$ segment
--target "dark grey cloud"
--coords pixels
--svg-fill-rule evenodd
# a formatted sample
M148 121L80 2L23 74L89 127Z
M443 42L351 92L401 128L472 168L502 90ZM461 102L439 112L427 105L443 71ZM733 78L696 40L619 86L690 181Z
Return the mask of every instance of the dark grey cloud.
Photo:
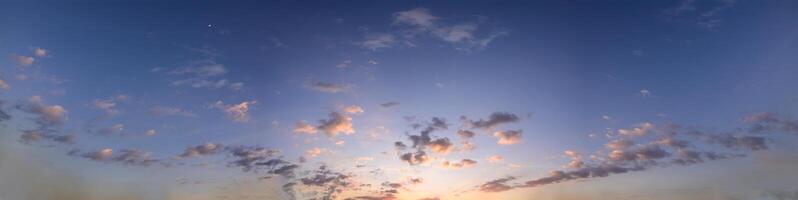
M311 89L322 92L333 93L347 92L351 89L350 85L339 84L320 81L310 81L305 83L305 87Z
M430 160L425 151L428 149L436 153L440 153L444 154L450 152L454 147L453 143L446 137L438 138L432 138L431 133L435 131L448 129L449 125L444 118L434 117L428 122L417 123L420 125L424 123L424 127L418 135L408 135L408 139L409 139L415 152L400 153L400 160L404 161L412 165L414 165L426 162ZM408 147L399 140L393 144L399 151L403 150Z
M388 108L386 107L391 107L396 106L400 104L399 102L388 102L380 104L380 106L384 107Z
M6 102L2 100L0 100L0 122L7 121L11 119L11 115L9 115L7 110L6 109Z
M462 129L457 131L457 135L464 139L468 139L473 138L476 134L473 132L468 130L464 130Z
M218 143L207 143L205 144L199 145L186 148L183 153L177 156L176 158L178 159L194 157L199 156L215 154L221 152L223 149L223 145L222 145Z
M507 178L502 178L490 181L486 183L479 186L479 191L486 192L501 192L509 190L513 188L512 186L507 183L508 182L517 179L514 177L505 177Z
M55 134L55 131L51 130L27 130L20 136L20 140L24 143L29 143L44 140L46 140L58 143L69 144L73 144L75 141L75 135L71 134L61 135Z
M511 123L519 121L521 119L516 115L511 113L503 112L493 112L487 119L471 120L464 116L460 117L462 121L474 128L485 129L491 129L499 125L507 123Z

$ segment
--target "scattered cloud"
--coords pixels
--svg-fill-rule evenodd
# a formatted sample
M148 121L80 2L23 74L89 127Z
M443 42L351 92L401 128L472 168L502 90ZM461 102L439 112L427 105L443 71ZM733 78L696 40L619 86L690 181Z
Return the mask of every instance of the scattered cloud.
M293 131L296 133L313 134L317 133L318 131L316 127L304 121L299 121L301 122L297 122Z
M445 168L451 169L455 169L466 168L471 167L477 164L477 161L469 159L463 159L461 160L456 162L444 161L442 162L441 166Z
M634 127L627 129L618 129L617 132L619 135L632 137L637 136L644 136L648 134L650 132L654 130L654 126L653 124L648 122L644 122L636 125Z
M491 163L501 162L503 159L503 157L499 155L494 155L487 158L487 160Z
M250 119L249 111L251 106L252 105L257 103L257 101L246 101L236 104L228 104L230 105L225 104L221 101L217 101L217 102L211 106L220 110L226 114L227 118L237 122L248 122Z
M154 106L149 109L149 114L153 116L173 116L192 117L196 117L198 116L194 113L180 108L161 106Z
M389 48L393 46L396 42L395 36L385 33L380 33L376 34L367 34L365 40L359 44L361 47L374 51L376 51L382 48Z
M307 88L322 92L333 93L348 92L351 88L351 86L347 85L331 83L319 81L312 81L306 83L305 86Z
M12 58L18 65L23 66L29 66L33 64L35 60L35 58L29 56L13 55L12 54Z
M522 130L508 130L504 131L498 131L494 133L495 137L499 138L497 144L508 145L512 144L516 144L520 142L522 138Z
M396 106L400 104L401 103L395 102L388 102L380 104L380 106L387 108L390 107Z
M49 53L49 51L45 49L41 48L35 48L34 50L33 48L34 54L37 57L48 57Z
M351 105L344 108L343 111L347 113L348 114L357 114L362 113L365 111L359 106L355 105Z
M47 105L43 103L43 99L39 96L32 96L27 102L17 106L18 109L31 114L36 115L36 123L45 128L49 127L58 126L64 123L67 119L67 110L59 105Z
M509 123L513 123L518 121L521 119L516 115L511 113L503 112L494 112L486 119L482 119L475 121L469 119L464 116L461 117L461 120L472 127L481 129L485 130L489 130L499 125Z

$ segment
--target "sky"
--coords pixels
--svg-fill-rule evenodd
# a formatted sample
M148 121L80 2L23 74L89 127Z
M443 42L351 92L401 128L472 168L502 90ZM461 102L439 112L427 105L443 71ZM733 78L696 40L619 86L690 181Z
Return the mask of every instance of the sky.
M0 200L93 199L167 200L258 199L350 199L354 200L431 199L587 200L600 199L671 200L798 200L798 55L798 1L697 0L629 1L234 1L0 1L0 179Z

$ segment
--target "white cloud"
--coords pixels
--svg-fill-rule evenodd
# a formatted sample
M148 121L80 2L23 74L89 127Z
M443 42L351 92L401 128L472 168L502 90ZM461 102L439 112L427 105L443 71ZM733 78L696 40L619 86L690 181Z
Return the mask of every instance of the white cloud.
M212 106L224 112L228 118L234 121L239 122L249 122L250 116L248 113L250 109L250 106L257 103L257 101L248 101L242 102L238 104L231 104L229 105L225 104L221 101L218 101Z
M39 96L32 96L27 104L20 106L20 109L24 111L32 114L37 115L36 121L39 125L44 126L55 126L63 124L67 119L67 110L59 105L47 105L43 104L43 99Z
M364 111L360 106L354 105L350 105L352 106L345 107L344 110L347 114L356 114L363 113Z
M365 40L361 44L362 47L370 50L375 51L381 48L387 48L392 47L392 45L396 42L394 36L390 34L381 33L379 34L371 34L367 35Z
M49 52L48 50L41 48L36 48L32 51L34 51L34 55L37 57L47 57Z
M157 131L153 129L149 129L151 130L147 130L144 134L146 136L153 136L157 134Z

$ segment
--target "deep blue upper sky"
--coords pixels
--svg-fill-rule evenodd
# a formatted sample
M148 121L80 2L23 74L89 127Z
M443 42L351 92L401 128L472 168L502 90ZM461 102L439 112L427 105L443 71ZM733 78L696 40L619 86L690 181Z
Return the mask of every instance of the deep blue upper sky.
M337 172L353 174L355 182L374 185L357 190L348 187L336 196L341 198L365 195L408 199L417 198L592 199L584 197L615 185L679 174L714 171L711 164L656 171L642 151L661 147L669 155L657 161L656 169L685 155L687 150L747 155L780 155L795 159L795 135L767 134L768 152L746 137L766 137L752 128L763 122L769 132L798 133L789 126L798 110L798 41L798 1L677 0L669 1L190 1L101 2L97 1L9 1L0 3L0 87L9 86L0 93L0 110L10 114L11 120L0 120L9 134L0 138L14 156L29 157L28 149L45 149L40 154L65 163L65 170L87 168L115 174L109 179L92 172L76 173L104 183L117 177L135 183L155 182L165 188L144 199L212 199L213 195L273 194L267 198L288 198L293 191L298 199L311 198L314 184L299 185L290 192L282 185L296 182L323 163ZM296 177L283 176L261 182L249 172L242 173L228 162L236 145L260 146L281 151L279 158L298 165ZM745 192L732 193L743 186L705 184L688 176L674 176L660 185L645 185L638 189L613 190L619 198L661 189L683 189L685 180L704 190L718 191L719 197L671 196L648 193L650 199L724 199L738 194L751 198L763 191L792 189L761 184L745 186ZM577 171L616 165L645 175L613 177L595 182L561 181L562 185L539 187L526 181L552 176L550 170ZM174 175L149 180L142 171L118 174L120 170L133 170L108 163L124 163L125 148L148 153L134 158L135 166L152 157L143 172L159 164ZM263 184L271 191L211 191L194 197L190 191L229 186L231 177ZM719 171L731 173L761 162L749 157L724 164ZM220 152L183 154L205 143L226 145ZM503 177L515 177L501 182L506 190L478 187ZM479 119L491 121L491 115L510 117L494 126L480 126ZM611 149L609 143L627 139L636 143L628 149ZM395 195L385 191L384 181L404 184ZM427 126L435 129L426 142L413 139ZM401 156L425 151L430 159L406 160ZM55 135L77 135L72 144L60 144ZM0 166L0 178L11 177L13 168ZM664 139L693 141L689 146L672 145ZM177 179L203 180L203 184L187 186ZM433 117L446 119L447 128L435 127ZM629 162L616 160L624 152L637 157ZM462 137L457 130L472 130L476 137ZM573 191L577 196L557 196L555 191ZM424 183L402 182L417 176L425 179ZM585 165L567 168L574 160L585 161ZM448 164L471 159L477 164ZM772 182L789 184L789 176ZM417 146L402 149L395 142ZM27 198L16 193L5 198ZM103 158L102 149L114 149ZM515 130L523 137L511 137ZM39 139L30 135L38 130Z

